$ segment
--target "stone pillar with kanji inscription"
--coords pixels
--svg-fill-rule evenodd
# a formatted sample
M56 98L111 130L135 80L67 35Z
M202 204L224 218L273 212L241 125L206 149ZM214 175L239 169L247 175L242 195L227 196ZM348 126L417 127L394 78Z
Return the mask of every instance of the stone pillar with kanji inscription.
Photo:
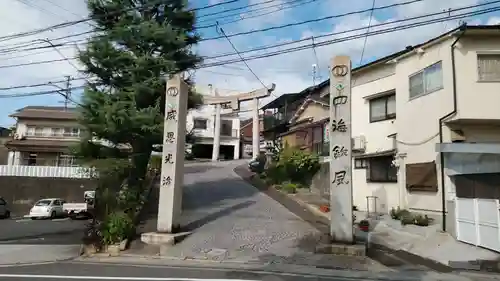
M183 176L185 149L186 122L188 94L188 86L183 80L180 75L175 75L167 81L165 111L161 177L159 196L159 203L157 225L157 232L162 233L174 233L178 231L180 226L179 222L181 211Z
M330 71L330 176L330 214L331 218L330 227L330 232L333 242L350 244L354 242L353 229L353 221L352 172L352 164L351 115L351 59L347 56L337 56L332 59Z

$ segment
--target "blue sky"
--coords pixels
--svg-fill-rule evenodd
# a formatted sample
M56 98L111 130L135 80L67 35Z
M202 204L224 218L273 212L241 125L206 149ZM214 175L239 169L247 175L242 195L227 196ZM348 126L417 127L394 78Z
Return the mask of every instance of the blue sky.
M262 88L261 80L265 85L276 83L275 97L288 92L297 92L313 84L312 65L316 63L318 72L317 83L326 79L329 61L333 56L341 54L350 55L355 65L359 64L364 42L363 38L355 40L300 51L247 62L259 78L254 77L242 62L197 70L194 77L201 90L212 84L222 95ZM218 22L227 35L346 13L371 8L373 0L240 0L232 3L198 11L199 21L198 26L204 26ZM22 51L26 42L36 42L37 46L45 44L35 40L47 38L52 39L91 30L87 24L83 24L12 40L0 40L0 74L0 88L64 80L65 74L77 78L83 76L67 61L63 61L40 65L6 68L1 66L47 60L62 59L61 54L68 58L75 56L76 46L84 48L85 35L59 40L52 40L53 44L71 40L75 43L55 50L49 49L33 51ZM0 37L86 17L87 13L84 0L3 0L0 4ZM366 12L323 21L229 38L239 52L253 48L303 39L304 41L281 48L289 48L312 43L312 37L317 43L338 37L362 34L367 31L352 32L343 35L326 37L327 34L368 26L370 13ZM418 43L458 26L458 19L392 33L368 37L363 58L363 63L399 50L408 45ZM493 1L473 0L423 0L416 3L375 11L371 23L372 25ZM12 125L15 121L7 116L16 110L28 105L62 105L63 98L57 94L40 96L8 98L0 98L0 126ZM201 55L210 56L235 52L226 38L201 42L196 49ZM464 19L471 24L499 24L500 12ZM21 93L53 90L54 85L34 88L22 88L8 91L0 90L0 96ZM228 1L224 0L191 0L191 7L202 7ZM204 38L220 36L215 27L199 29ZM406 2L410 0L375 0L376 7ZM250 8L207 16L209 14L246 5L255 5ZM250 54L261 54L279 50L275 48ZM72 86L82 86L82 80L73 80ZM392 27L409 23L405 22L371 29ZM452 12L451 16L475 10L469 9L459 12ZM216 60L234 59L238 56L227 56ZM498 7L500 3L476 8ZM73 91L75 101L79 96L79 91ZM81 67L76 61L72 61L77 68ZM261 103L269 101L272 97Z

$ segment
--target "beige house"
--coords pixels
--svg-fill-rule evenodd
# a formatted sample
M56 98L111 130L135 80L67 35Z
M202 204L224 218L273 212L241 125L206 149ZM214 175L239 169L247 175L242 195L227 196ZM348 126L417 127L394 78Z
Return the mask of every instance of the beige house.
M496 26L463 26L445 34L353 70L352 100L353 168L353 189L354 203L361 211L369 206L371 210L386 213L392 208L400 207L434 216L442 228L462 241L500 252L500 109L500 29Z
M10 150L7 165L18 166L47 166L51 167L55 166L72 167L77 166L74 157L69 154L70 147L78 143L81 135L81 131L77 121L78 115L74 108L35 106L27 106L19 110L10 116L16 119L16 129L10 141L6 142L6 147Z

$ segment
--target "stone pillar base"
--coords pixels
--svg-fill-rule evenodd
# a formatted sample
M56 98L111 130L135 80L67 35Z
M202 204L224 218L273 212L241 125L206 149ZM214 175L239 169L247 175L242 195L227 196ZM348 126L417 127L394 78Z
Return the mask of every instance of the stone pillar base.
M150 233L145 233L141 234L141 241L144 243L152 245L173 245L190 234L190 232L171 233L149 232Z
M337 255L353 256L358 257L362 257L366 256L366 244L362 243L350 244L345 244L332 242L332 244L323 245L319 245L316 249L317 252L321 253Z

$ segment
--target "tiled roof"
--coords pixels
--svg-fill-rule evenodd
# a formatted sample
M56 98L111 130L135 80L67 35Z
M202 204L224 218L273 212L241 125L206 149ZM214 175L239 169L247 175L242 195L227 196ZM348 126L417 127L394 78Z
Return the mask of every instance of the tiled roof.
M15 113L10 115L10 117L25 118L48 119L71 120L77 120L78 116L78 112L77 112L76 108L71 108L48 106L27 106L20 109Z

